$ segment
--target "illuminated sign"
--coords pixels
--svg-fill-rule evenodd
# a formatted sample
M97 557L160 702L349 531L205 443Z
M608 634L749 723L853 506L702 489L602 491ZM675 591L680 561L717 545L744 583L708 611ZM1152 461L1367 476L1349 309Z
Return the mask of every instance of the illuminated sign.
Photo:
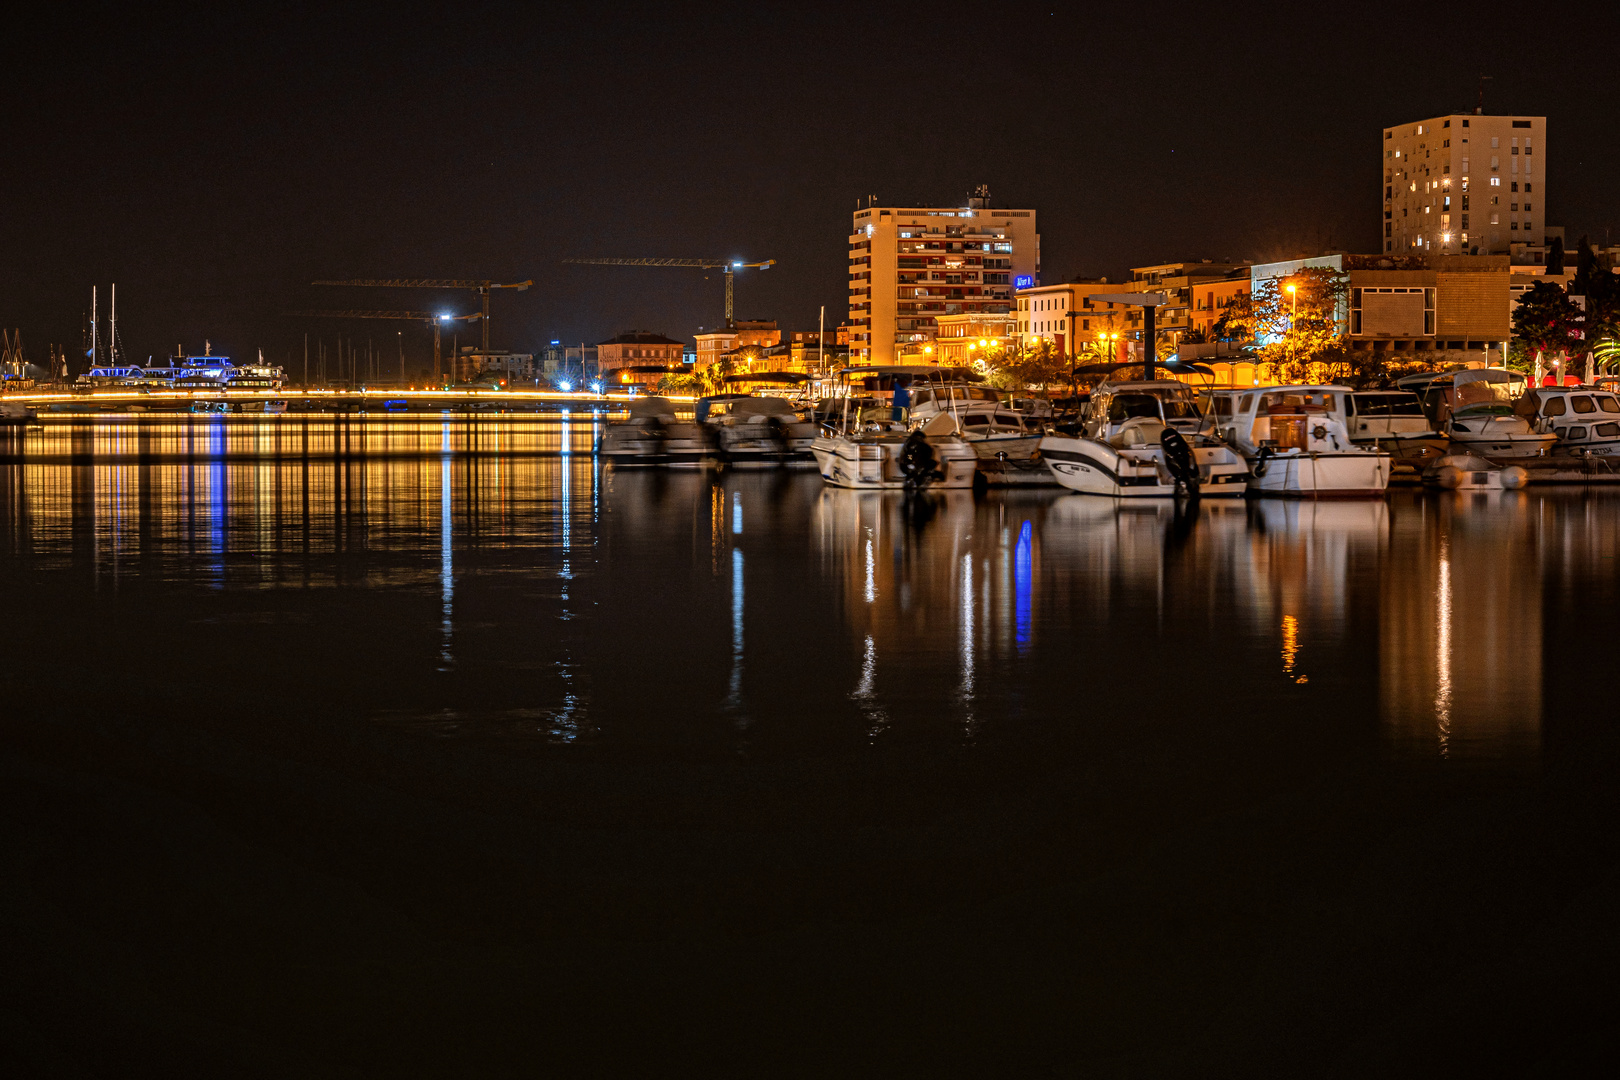
M1026 289L1033 288L1035 284L1034 276L1029 275L1019 275L1014 278L1014 285L1016 289Z

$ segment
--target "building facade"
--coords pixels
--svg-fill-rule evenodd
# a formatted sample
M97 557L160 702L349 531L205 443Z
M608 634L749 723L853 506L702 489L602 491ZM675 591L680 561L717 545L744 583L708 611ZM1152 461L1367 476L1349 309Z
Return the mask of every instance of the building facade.
M963 313L942 315L937 318L937 330L932 353L924 353L932 363L957 367L968 366L987 352L1000 349L1014 342L1013 330L1016 324L1016 314Z
M597 361L603 382L610 385L625 386L637 385L650 387L658 382L665 374L683 371L683 343L655 333L630 332L597 344Z
M1541 246L1546 230L1547 167L1546 118L1454 113L1383 130L1383 252L1390 254L1447 254L1510 255L1515 245Z
M534 385L538 379L534 355L499 351L485 352L472 347L463 347L453 359L453 378L458 383L470 383L475 381L496 382L504 386Z
M941 315L1006 314L1012 310L1013 290L1038 284L1040 260L1036 212L1029 209L1000 209L991 207L987 189L983 188L961 208L868 207L855 211L849 241L849 345L852 361L868 363L925 362Z
M695 369L706 368L738 350L752 347L762 350L772 348L782 343L782 335L775 320L738 320L728 329L697 333L695 337Z

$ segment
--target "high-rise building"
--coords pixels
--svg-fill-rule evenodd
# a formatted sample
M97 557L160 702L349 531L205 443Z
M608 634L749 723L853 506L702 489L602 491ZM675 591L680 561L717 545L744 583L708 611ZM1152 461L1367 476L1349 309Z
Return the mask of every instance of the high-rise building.
M1540 246L1546 226L1546 153L1545 118L1474 114L1452 114L1383 130L1383 251L1392 254L1513 254L1515 245Z
M936 318L949 314L1005 314L1011 311L1013 290L1038 284L1040 260L1035 210L991 208L987 188L981 188L963 207L943 208L868 207L855 211L849 243L850 291L850 353L852 361L870 363L931 362L935 354L929 349L937 333Z

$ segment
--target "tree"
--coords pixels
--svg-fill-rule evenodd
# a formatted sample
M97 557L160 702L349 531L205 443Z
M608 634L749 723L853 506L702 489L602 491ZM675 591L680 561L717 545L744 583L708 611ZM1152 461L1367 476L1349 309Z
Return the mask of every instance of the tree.
M1582 327L1588 347L1620 337L1620 278L1600 262L1587 237L1581 236L1577 253L1577 269L1569 289L1570 294L1584 297L1584 322Z
M1544 280L1538 282L1521 297L1512 318L1514 336L1522 341L1533 357L1536 352L1562 354L1570 347L1573 335L1579 331L1581 311L1564 290L1554 282Z
M1286 278L1264 278L1250 295L1233 301L1216 325L1216 335L1223 340L1254 341L1257 361L1271 366L1283 382L1305 382L1313 364L1341 364L1345 357L1340 316L1348 290L1348 276L1331 268L1305 267Z
M1554 275L1560 275L1564 273L1565 259L1565 252L1562 237L1555 237L1549 245L1546 257L1546 273Z
M661 377L654 388L657 393L663 395L675 394L680 395L690 394L699 395L704 391L703 381L699 376L681 373L671 373Z
M1071 360L1048 341L1039 341L1032 345L987 350L979 358L987 373L987 380L992 386L1014 392L1031 391L1041 396L1049 396L1054 388L1067 388L1071 377Z

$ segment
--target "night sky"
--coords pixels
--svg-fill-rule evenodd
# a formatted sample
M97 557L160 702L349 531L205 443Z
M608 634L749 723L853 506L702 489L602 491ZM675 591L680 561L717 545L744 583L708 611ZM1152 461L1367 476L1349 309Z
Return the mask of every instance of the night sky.
M1548 222L1600 238L1620 222L1613 197L1620 96L1612 77L1582 73L1586 45L1612 45L1620 24L1606 5L1544 19L1540 8L1416 5L977 5L642 8L401 5L246 14L226 4L177 14L58 5L7 35L1 326L21 329L31 360L57 342L77 349L91 284L119 283L121 336L136 360L204 344L234 356L301 357L303 334L404 339L413 362L426 362L429 336L412 324L341 324L288 317L297 308L476 309L473 295L310 288L310 280L356 276L534 278L532 292L495 295L494 345L530 351L551 339L592 342L634 328L685 338L722 320L722 283L701 271L560 266L567 256L717 256L778 260L777 268L738 276L737 315L813 329L822 303L830 326L845 317L845 235L857 200L874 193L882 204L953 204L984 183L997 204L1038 209L1046 282L1181 258L1263 258L1376 248L1381 127L1474 106L1480 72L1488 73L1486 111L1548 115Z

